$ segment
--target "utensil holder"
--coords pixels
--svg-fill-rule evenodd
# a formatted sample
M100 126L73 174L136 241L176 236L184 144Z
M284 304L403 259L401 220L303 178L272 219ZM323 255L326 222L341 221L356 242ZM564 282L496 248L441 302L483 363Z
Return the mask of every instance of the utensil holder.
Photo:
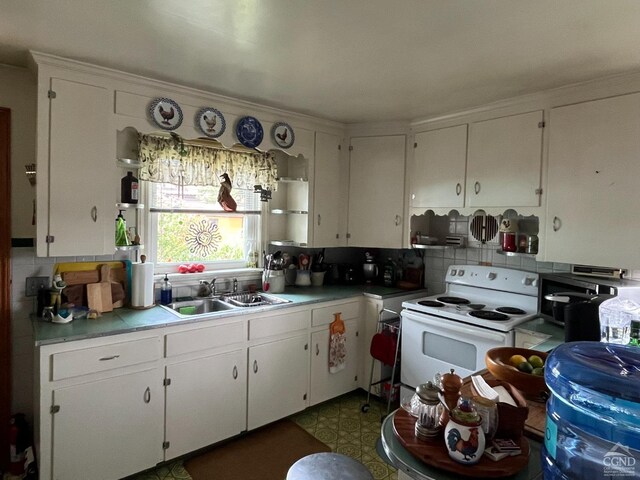
M308 270L298 270L297 272L295 285L298 286L310 286L311 284L311 277L310 273L312 273Z
M322 286L324 282L325 271L317 272L312 271L311 274L311 285L314 286Z

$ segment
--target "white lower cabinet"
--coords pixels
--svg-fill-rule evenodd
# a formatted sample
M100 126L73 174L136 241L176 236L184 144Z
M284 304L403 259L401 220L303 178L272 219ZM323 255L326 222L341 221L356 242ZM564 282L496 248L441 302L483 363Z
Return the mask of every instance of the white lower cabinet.
M236 435L246 429L246 405L244 401L247 392L246 375L246 349L240 349L229 352L213 355L170 365L166 367L166 407L166 438L167 444L165 461Z
M52 452L52 478L56 480L83 479L117 479L148 468L155 465L163 460L163 385L156 368L71 386L54 389L52 393Z
M329 327L311 334L310 405L314 405L351 391L357 388L359 359L360 351L358 333L358 319L345 321L346 353L345 369L335 373L329 373L329 360L330 334Z
M309 337L307 332L298 335L255 346L249 347L248 382L248 429L250 430L275 421L302 410L308 405L307 392L309 373Z

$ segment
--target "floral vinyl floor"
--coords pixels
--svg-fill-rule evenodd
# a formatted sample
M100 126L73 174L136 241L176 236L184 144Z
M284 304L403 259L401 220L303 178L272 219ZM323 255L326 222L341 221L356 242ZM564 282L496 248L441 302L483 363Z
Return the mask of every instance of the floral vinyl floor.
M397 480L397 471L382 460L376 450L376 444L380 435L381 417L386 411L386 405L372 396L369 411L362 414L361 407L366 401L366 392L359 390L313 407L289 417L309 433L328 446L335 452L350 456L365 465L372 474L375 480ZM129 480L191 480L191 477L184 468L182 461L178 460L145 472L134 477L129 477Z

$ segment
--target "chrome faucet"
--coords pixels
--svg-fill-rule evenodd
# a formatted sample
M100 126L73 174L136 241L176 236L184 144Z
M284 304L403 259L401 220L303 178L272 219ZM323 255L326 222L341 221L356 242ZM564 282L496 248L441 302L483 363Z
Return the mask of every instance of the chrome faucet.
M215 283L216 283L217 278L213 278L209 285L210 285L211 290L211 294L212 296L216 296L217 295Z
M238 282L237 278L234 278L233 281L233 293L237 293L238 289Z

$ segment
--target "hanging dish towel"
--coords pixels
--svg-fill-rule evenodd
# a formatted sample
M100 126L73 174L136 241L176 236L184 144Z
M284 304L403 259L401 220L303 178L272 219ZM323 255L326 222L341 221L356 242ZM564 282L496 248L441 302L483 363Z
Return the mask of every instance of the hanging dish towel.
M346 367L346 344L345 325L341 318L341 313L336 313L334 316L334 320L330 325L329 359L329 373L336 373L342 370Z

